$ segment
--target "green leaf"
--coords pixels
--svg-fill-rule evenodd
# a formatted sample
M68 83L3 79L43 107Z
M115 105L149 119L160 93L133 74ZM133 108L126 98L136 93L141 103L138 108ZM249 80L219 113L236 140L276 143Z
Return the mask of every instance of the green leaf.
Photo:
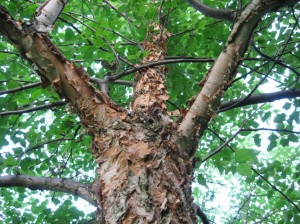
M245 163L240 163L242 164L238 164L237 168L237 172L241 175L243 176L250 177L253 175L251 168L251 166L250 165Z
M12 156L8 156L3 160L3 164L4 164L8 166L13 166L17 165L18 161L19 160L17 160Z
M287 110L291 108L291 103L285 103L283 107L286 111Z
M278 200L275 205L276 210L277 209L280 209L287 203L283 200Z
M276 123L283 123L285 120L286 116L287 115L282 113L277 115L276 115L273 121Z
M66 41L72 41L75 37L74 31L70 28L67 28L65 33L65 37Z
M289 140L287 139L281 139L280 141L280 145L284 147L289 145Z
M261 139L259 134L255 134L254 137L254 141L256 146L260 147L261 145Z
M92 47L90 47L86 49L83 55L83 59L87 61L88 62L92 62L94 59L94 53L95 49Z
M25 158L20 162L20 166L23 171L26 171L28 168L29 167L33 164L33 162L31 158L25 157L27 158Z
M270 138L268 138L270 142L267 148L268 151L270 151L274 149L277 145L277 138L278 140L277 134L276 136L273 132L269 137Z
M193 189L193 193L195 197L199 197L198 196L200 193L200 189L197 187L196 187Z
M271 112L269 111L267 112L263 115L261 119L263 120L261 121L265 121L271 117Z
M300 214L295 214L294 217L294 223L300 223Z
M267 194L268 199L271 199L272 198L274 194L274 190L272 189L273 190L269 190L268 189Z
M259 153L258 151L250 149L238 149L237 151L236 149L235 158L236 162L239 163L249 162L253 162L257 161L257 156Z
M197 177L198 183L202 185L206 186L206 180L202 174L199 174Z
M300 139L296 136L298 135L293 134L289 134L288 136L288 140L292 142L298 142L299 140Z

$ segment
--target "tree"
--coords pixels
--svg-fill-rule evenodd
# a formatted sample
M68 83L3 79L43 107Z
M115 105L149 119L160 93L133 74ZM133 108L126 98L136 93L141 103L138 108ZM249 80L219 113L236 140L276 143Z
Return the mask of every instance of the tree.
M300 96L298 63L299 59L299 3L295 0L217 1L205 1L205 5L198 0L178 1L78 1L56 0L40 1L24 0L3 2L0 8L1 105L3 109L1 113L1 171L2 219L9 223L57 223L86 222L88 217L74 207L71 198L65 199L62 192L82 198L98 208L92 221L99 223L195 223L199 222L210 223L216 213L205 210L205 198L201 194L199 186L208 187L206 182L215 180L217 173L239 178L241 188L248 187L250 193L237 195L239 210L233 215L228 212L227 221L287 223L300 221L299 188L300 182L298 153L299 102L296 98ZM49 190L56 193L46 195L38 200L28 190ZM288 99L281 110L274 110L270 102L284 98ZM265 84L276 86L277 92L266 91L261 87ZM193 195L191 186L194 181L198 183ZM266 148L268 153L264 156L257 155ZM269 136L261 135L268 130Z

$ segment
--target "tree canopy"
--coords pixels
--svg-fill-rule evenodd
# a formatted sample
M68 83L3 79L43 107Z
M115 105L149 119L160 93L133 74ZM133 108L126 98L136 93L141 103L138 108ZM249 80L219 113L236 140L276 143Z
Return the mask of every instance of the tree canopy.
M212 108L207 127L202 127L204 132L197 136L200 140L193 161L194 168L193 197L211 223L300 223L300 153L299 149L300 119L300 72L299 68L300 6L295 0L293 4L273 9L261 18L231 79L218 96L222 96L219 106ZM225 49L239 14L251 1L224 1L202 0L203 4L198 1L164 0L123 0L96 0L74 1L69 0L49 33L50 39L66 59L79 69L84 69L93 86L110 97L116 104L130 112L133 99L133 89L137 80L135 74L149 68L166 65L166 84L169 97L166 104L170 117L179 124L189 111L190 107L208 79L211 68ZM92 138L77 112L62 92L58 93L54 81L49 85L36 65L30 62L28 53L20 51L9 35L5 35L0 23L0 163L0 220L6 223L85 223L93 219L94 211L74 203L82 198L87 200L82 185L91 186L95 178L97 165L90 150ZM46 1L40 0L1 1L1 11L6 12L24 29L37 15L37 8ZM145 57L151 58L144 42L151 32L156 33L155 23L162 24L161 38L166 37L166 54L162 60L144 62ZM201 5L215 10L224 9L217 17ZM214 96L204 95L203 99L208 101ZM71 187L58 188L62 183ZM10 179L19 176L25 180Z

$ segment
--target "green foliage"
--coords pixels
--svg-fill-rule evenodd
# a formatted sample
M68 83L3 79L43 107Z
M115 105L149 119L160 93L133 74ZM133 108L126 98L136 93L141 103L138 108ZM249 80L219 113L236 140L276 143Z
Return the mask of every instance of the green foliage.
M252 223L260 221L264 223L300 223L299 211L300 203L299 126L300 122L299 99L289 99L282 101L260 105L250 105L220 113L210 123L201 140L196 155L198 160L195 167L194 192L195 200L214 223ZM140 63L146 53L138 47L146 37L148 26L152 21L158 21L158 8L162 6L166 29L172 34L167 43L168 57L196 57L216 59L222 50L232 27L231 23L208 18L197 12L184 1L179 0L157 1L144 0L110 1L120 12L119 14L102 1L74 1L69 1L50 35L53 41L67 58L77 65L82 65L91 77L101 79L105 76L116 75ZM94 178L95 165L89 150L91 138L85 133L78 118L68 106L55 107L27 113L0 117L0 174L23 174L37 176L68 178L90 184ZM299 23L297 15L299 8L299 4L293 8L270 14L261 20L252 42L267 58L250 46L238 71L236 78L224 96L222 102L247 96L254 89L252 95L260 93L300 88L299 77ZM82 212L80 206L76 206L76 198L59 193L37 192L21 188L0 188L0 220L6 223L84 223L94 216L88 212ZM201 90L198 83L207 73L213 62L181 62L166 65L168 69L167 84L170 97L168 107L171 111L180 108L187 108L186 101ZM21 58L17 49L4 38L0 36L0 92L39 82L39 76L31 65ZM37 106L57 102L61 100L50 86L45 89L38 86L26 90L0 94L0 113L20 109L24 110ZM44 1L7 0L1 2L15 19L20 19L24 22L31 20L38 5ZM110 83L110 97L119 105L129 109L132 95L132 87ZM219 152L204 163L200 160L216 150L238 130L243 126L253 131L242 131ZM212 7L238 9L237 1L221 1L205 0L204 3ZM127 81L134 81L133 73L121 78ZM118 65L112 69L104 66L105 63ZM285 65L275 64L270 58L280 61ZM274 130L257 130L260 128L269 128ZM259 85L265 75L269 76ZM289 202L284 196L290 199L296 206ZM120 57L130 62L125 64ZM223 202L225 195L230 199Z

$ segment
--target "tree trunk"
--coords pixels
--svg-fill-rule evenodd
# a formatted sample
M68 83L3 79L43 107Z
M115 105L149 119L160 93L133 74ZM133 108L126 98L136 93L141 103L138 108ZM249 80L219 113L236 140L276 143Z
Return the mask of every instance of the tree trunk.
M176 126L167 115L165 102L168 98L165 85L165 78L167 71L164 65L145 69L135 74L136 84L132 104L132 112L123 118L109 120L96 135L93 143L92 152L99 165L98 171L99 183L99 200L104 216L104 223L196 223L196 210L194 206L191 192L192 164L190 158L181 147L179 143L183 143L176 134ZM149 27L147 37L142 46L148 53L141 63L147 63L164 59L166 52L166 41L169 35L162 25L152 23Z
M246 50L256 25L264 14L273 9L281 6L282 1L277 0L267 1L253 0L241 14L233 26L233 30L223 51L208 75L202 90L179 126L168 117L165 103L168 98L165 85L166 67L160 66L145 69L135 75L136 83L132 104L132 111L128 112L124 109L120 108L104 93L97 90L90 84L88 76L82 68L77 68L65 58L44 31L49 28L46 23L33 23L29 25L22 24L10 17L8 13L4 8L0 7L0 31L13 45L20 50L22 57L34 65L41 77L44 85L52 85L60 96L66 100L80 117L88 133L94 138L90 149L98 165L97 172L98 176L92 189L97 193L98 208L102 212L97 221L104 223L197 223L196 214L196 208L193 202L191 187L193 172L192 161L198 140L210 119L214 116L220 104L220 99L234 77L238 66ZM169 35L162 25L152 23L142 47L149 53L143 60L144 63L163 60L166 54L166 41Z
M99 181L99 198L106 223L196 223L195 213L195 209L192 202L191 188L192 170L192 164L188 155L186 155L179 144L180 140L175 136L171 134L173 130L172 123L167 124L163 124L160 118L154 114L148 113L142 113L123 119L117 119L107 123L107 128L103 128L95 137L92 151L99 165L98 171Z

